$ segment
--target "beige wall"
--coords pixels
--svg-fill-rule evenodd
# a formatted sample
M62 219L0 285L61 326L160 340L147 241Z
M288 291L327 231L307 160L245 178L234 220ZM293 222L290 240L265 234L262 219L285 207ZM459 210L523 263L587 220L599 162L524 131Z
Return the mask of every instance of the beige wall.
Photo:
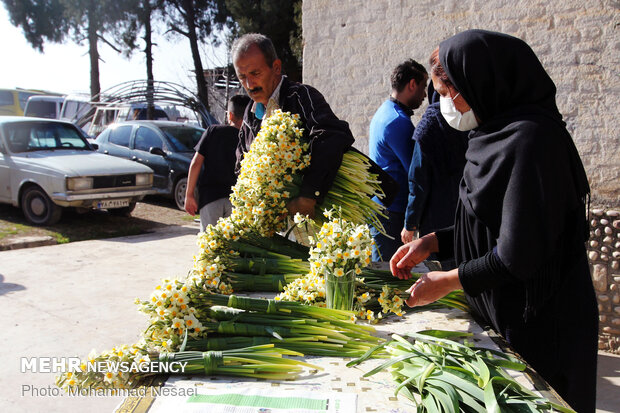
M492 0L303 0L304 82L313 85L323 93L337 115L350 123L358 148L367 153L368 127L374 111L389 94L389 75L394 66L406 58L413 58L428 67L428 56L441 40L465 29L476 28L500 31L524 39L536 52L558 88L557 102L582 157L593 189L593 202L600 205L618 206L620 200L620 2L611 0L516 1ZM423 107L414 114L414 123L418 123Z

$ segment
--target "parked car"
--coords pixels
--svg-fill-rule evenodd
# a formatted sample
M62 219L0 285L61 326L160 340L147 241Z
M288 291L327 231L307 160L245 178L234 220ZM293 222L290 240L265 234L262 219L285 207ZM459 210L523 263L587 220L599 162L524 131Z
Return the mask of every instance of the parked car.
M63 96L41 95L36 95L29 97L24 110L24 116L31 117L38 117L52 119L59 119L61 110L65 97Z
M104 104L96 105L96 107L92 121L89 126L88 133L91 136L97 136L108 126L113 123L135 120L147 120L147 103L117 104ZM153 111L153 120L170 120L165 111L159 106L155 104Z
M21 89L0 89L0 115L13 116L23 116L26 103L29 97L35 95L45 93L40 91Z
M129 121L111 125L99 135L95 142L98 146L98 152L135 161L150 167L154 172L153 184L159 193L173 198L178 208L183 210L189 165L194 154L194 148L202 136L204 129L198 127L171 121Z
M71 123L40 118L12 117L0 117L0 202L8 203L21 208L26 219L35 225L51 225L60 219L63 207L106 209L113 213L127 215L134 209L136 203L146 195L156 192L152 189L153 173L148 167L122 159L115 159L96 152L93 146L87 142L81 130Z

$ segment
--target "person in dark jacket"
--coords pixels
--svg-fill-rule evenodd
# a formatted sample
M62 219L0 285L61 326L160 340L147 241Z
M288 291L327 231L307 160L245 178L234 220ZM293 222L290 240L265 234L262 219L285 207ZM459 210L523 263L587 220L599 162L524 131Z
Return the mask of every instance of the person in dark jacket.
M412 242L415 230L421 236L452 225L458 199L459 187L465 163L465 153L467 149L467 138L468 132L459 131L449 126L440 111L439 95L434 89L431 82L428 89L429 104L413 135L415 143L412 160L408 174L408 187L409 193L404 225L401 234L402 243Z
M238 78L252 100L246 109L240 133L240 139L237 151L237 171L244 153L248 151L260 128L262 120L267 118L277 109L299 115L305 135L310 140L311 160L310 165L304 174L299 196L290 201L287 206L290 216L298 212L313 217L316 203L321 201L331 186L342 161L343 154L350 148L354 140L347 122L338 119L320 92L310 86L290 81L281 72L281 62L278 58L271 40L262 34L251 33L243 36L236 40L232 49L232 60Z
M195 215L199 210L201 231L204 232L208 225L215 225L220 217L228 217L232 212L232 206L229 196L236 181L235 167L236 159L236 150L239 140L239 129L242 123L244 111L250 100L248 96L236 95L228 101L227 119L228 125L213 125L207 128L200 140L194 149L196 152L190 164L185 199L185 210L191 215ZM196 200L194 194L197 185L200 199Z
M464 171L453 228L434 232L404 246L391 258L391 270L398 278L409 278L412 267L433 252L454 255L459 268L444 272L431 272L421 278L412 286L407 304L411 306L430 303L453 290L462 288L474 313L505 337L508 343L578 412L595 412L598 329L598 310L585 249L588 232L585 209L589 198L589 185L581 160L556 104L556 87L531 48L522 40L504 34L479 30L468 30L443 41L431 56L431 78L440 96L441 112L451 126L461 130L471 130Z

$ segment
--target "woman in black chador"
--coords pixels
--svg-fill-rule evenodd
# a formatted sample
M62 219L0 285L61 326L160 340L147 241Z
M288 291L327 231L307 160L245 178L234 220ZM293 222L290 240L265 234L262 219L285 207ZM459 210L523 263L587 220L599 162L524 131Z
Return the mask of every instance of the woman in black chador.
M504 34L470 29L443 41L431 56L431 78L440 98L441 113L450 125L460 130L470 130L469 142L454 227L432 233L401 247L391 259L392 274L400 278L409 278L412 267L433 252L444 258L454 255L458 267L449 271L428 273L412 286L407 304L411 306L431 303L454 289L463 289L474 312L505 337L512 347L578 412L593 412L595 407L598 319L597 307L585 250L588 231L585 208L589 193L588 182L579 156L555 103L556 87L530 47L521 40Z

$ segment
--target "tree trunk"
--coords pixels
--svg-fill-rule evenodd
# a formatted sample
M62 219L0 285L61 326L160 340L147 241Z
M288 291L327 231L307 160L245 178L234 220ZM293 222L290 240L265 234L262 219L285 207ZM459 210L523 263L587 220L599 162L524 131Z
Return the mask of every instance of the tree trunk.
M144 0L144 12L142 15L144 31L145 50L147 74L147 119L152 120L154 117L154 100L153 96L154 90L153 60L152 49L152 39L151 16L152 11L151 7L150 0Z
M97 29L98 31L97 19L95 16L94 6L92 2L89 2L87 14L88 22L88 34L89 54L91 70L90 73L90 84L91 100L95 101L99 101L99 95L101 91L99 76L99 63L98 42Z
M194 0L184 0L183 4L186 14L186 20L188 31L188 36L190 44L194 66L197 87L198 97L208 111L209 110L208 95L208 91L200 56L196 31L195 19Z

